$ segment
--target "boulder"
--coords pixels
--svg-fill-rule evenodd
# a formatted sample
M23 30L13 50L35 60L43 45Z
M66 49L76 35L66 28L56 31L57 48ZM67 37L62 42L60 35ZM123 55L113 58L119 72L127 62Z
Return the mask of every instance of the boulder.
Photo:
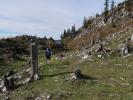
M133 42L133 33L131 37L131 42Z
M31 79L32 78L28 78L22 82L24 84L29 83Z
M98 58L102 58L102 55L98 55Z
M0 82L0 88L1 90L4 86L4 81L2 79Z
M2 90L3 93L7 92L7 88L5 86Z
M51 97L51 95L47 95L46 98L47 99L49 100Z
M35 100L43 100L39 97L36 97Z
M120 55L123 56L126 54L128 54L128 49L126 44L124 43L122 43L119 45Z
M81 58L84 59L84 60L88 58L88 55L86 55Z
M37 74L34 75L34 80L39 80L39 75Z

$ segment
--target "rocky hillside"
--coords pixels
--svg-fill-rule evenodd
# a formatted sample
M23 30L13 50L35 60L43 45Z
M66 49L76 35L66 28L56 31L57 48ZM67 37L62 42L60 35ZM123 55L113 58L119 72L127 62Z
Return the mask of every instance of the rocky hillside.
M130 28L130 30L133 26L133 10L132 5L133 7L133 2L132 0L128 0L124 2L119 4L115 7L113 9L109 10L109 12L108 17L106 22L105 20L105 16L104 11L101 15L97 14L93 17L89 17L86 21L85 25L84 25L80 28L79 29L76 34L77 34L74 38L68 39L68 37L66 37L66 40L64 39L66 41L69 40L69 42L65 42L68 48L75 49L81 49L82 47L89 46L89 47L95 44L100 41L104 40L109 36L121 32L119 31L123 31L127 28ZM131 3L129 5L127 2L127 1Z

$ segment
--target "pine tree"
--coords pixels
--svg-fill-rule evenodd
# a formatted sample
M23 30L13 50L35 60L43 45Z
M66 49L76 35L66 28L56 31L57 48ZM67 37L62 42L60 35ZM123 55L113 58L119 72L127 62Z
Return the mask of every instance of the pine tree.
M104 11L104 15L105 21L104 19L105 23L106 23L108 19L109 15L109 0L105 0L105 5L104 3L105 6Z
M71 31L71 37L74 37L76 34L76 29L75 25L73 25Z
M69 27L67 30L67 36L70 36L71 35L71 31Z
M61 41L63 42L66 37L67 37L67 33L65 29L64 30L63 34L61 34Z
M116 25L114 21L115 21L115 11L114 7L115 9L115 4L114 0L112 0L111 3L111 10L112 20L111 24L112 22L112 27L116 27Z
M115 4L114 0L112 0L111 3L111 10L112 14L114 14L114 10Z
M87 20L85 16L83 22L83 27L87 27Z
M133 16L133 12L132 14L133 10L133 0L125 0L125 9L128 13L128 17L132 18Z
M125 0L125 9L130 12L131 11L133 10L133 0Z
M66 29L65 31L64 29L63 37L65 38L67 35Z

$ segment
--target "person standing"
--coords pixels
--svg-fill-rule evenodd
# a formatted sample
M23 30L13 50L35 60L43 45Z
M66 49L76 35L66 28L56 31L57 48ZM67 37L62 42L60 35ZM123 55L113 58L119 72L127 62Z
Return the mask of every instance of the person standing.
M51 62L50 63L52 53L50 47L47 47L45 51L46 64L50 64Z

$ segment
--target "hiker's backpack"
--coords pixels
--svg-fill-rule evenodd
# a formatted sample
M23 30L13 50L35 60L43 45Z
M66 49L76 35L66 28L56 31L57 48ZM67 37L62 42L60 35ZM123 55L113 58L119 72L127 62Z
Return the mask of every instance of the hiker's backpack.
M46 56L50 56L51 55L51 51L50 48L46 48Z

